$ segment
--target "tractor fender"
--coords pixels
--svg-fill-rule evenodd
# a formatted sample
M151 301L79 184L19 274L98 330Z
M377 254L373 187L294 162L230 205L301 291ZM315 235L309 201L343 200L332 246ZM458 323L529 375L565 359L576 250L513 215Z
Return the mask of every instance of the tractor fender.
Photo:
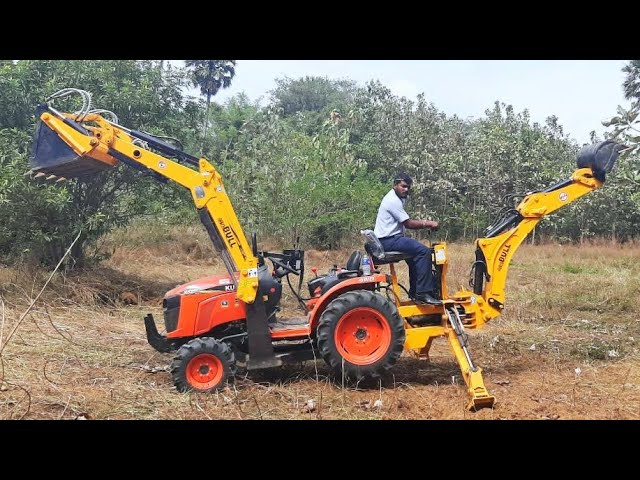
M380 273L367 276L360 276L346 279L335 285L323 294L321 298L316 302L313 309L310 313L310 323L309 327L311 332L315 331L321 315L332 300L344 293L355 290L374 290L377 283L386 282L387 279L385 274Z

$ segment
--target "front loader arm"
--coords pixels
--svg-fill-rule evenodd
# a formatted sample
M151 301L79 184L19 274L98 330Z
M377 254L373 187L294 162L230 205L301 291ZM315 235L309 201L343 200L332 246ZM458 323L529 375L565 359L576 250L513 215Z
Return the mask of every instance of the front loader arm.
M42 106L41 123L32 163L33 171L37 176L48 175L47 179L61 179L90 174L116 165L121 162L143 171L151 171L156 176L174 181L190 191L195 205L216 249L221 256L237 289L237 297L246 303L253 303L258 289L257 260L249 244L222 182L222 177L212 164L204 158L197 159L145 133L127 129L108 121L99 114L89 114L82 116L81 121L76 120L79 116L60 112L49 106ZM162 151L186 160L199 169L192 169L144 147L150 144Z

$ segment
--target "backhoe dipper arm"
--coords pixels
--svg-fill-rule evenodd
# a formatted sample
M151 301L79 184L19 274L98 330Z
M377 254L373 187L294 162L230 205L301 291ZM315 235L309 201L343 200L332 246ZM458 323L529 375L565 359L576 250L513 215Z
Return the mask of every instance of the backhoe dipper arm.
M89 113L76 120L80 116L59 112L48 105L41 105L41 121L38 145L32 163L36 176L51 174L46 179L84 175L115 166L121 162L142 171L153 172L154 176L174 181L190 191L196 207L215 248L221 256L237 289L237 297L245 303L253 303L258 289L257 259L248 243L231 202L224 188L221 176L211 163L204 158L198 159L148 134L124 128L107 120L100 115ZM162 152L198 167L197 171L143 147L143 142ZM46 127L58 136L53 137Z
M538 192L528 194L510 215L501 222L489 229L485 238L476 239L476 258L473 275L473 293L482 297L478 302L479 314L477 318L478 323L483 323L499 316L504 306L507 274L511 259L522 242L544 216L548 215L602 186L605 181L605 173L611 171L622 146L609 141L583 148L578 160L578 168L569 179Z

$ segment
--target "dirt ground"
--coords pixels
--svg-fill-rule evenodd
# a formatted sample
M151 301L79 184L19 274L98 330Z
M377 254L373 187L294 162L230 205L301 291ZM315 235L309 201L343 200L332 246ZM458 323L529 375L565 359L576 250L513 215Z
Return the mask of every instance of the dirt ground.
M197 241L186 246L117 246L114 256L100 267L79 273L56 275L29 313L22 317L50 273L32 269L0 268L1 361L0 382L0 419L417 419L548 419L640 419L640 364L637 345L640 338L640 247L615 245L565 246L522 246L510 269L505 313L481 330L469 332L473 360L483 369L484 383L497 400L494 408L472 412L466 409L468 398L460 370L444 338L434 341L430 361L418 359L407 351L386 378L374 385L343 385L339 379L332 378L323 360L241 375L222 392L211 394L177 393L167 372L173 354L160 354L147 345L142 318L147 312L162 319L161 299L165 291L183 282L224 270L196 233ZM466 284L473 253L471 245L450 245L449 293ZM346 250L337 252L307 251L307 279L314 265L321 272L350 253ZM285 315L297 315L290 295L285 295Z

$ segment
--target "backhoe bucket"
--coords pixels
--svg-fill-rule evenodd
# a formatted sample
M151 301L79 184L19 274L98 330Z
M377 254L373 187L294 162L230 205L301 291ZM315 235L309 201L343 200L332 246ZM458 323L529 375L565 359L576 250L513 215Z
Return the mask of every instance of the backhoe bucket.
M32 156L30 162L32 173L52 175L56 177L71 178L95 173L112 167L113 165L89 157L85 155L80 156L53 130L45 122L39 122L35 133ZM81 126L73 128L80 132Z
M602 182L605 182L606 173L611 172L619 155L620 151L624 148L624 145L615 142L611 140L607 140L602 142L584 147L578 154L577 163L578 168L591 168L596 178Z

